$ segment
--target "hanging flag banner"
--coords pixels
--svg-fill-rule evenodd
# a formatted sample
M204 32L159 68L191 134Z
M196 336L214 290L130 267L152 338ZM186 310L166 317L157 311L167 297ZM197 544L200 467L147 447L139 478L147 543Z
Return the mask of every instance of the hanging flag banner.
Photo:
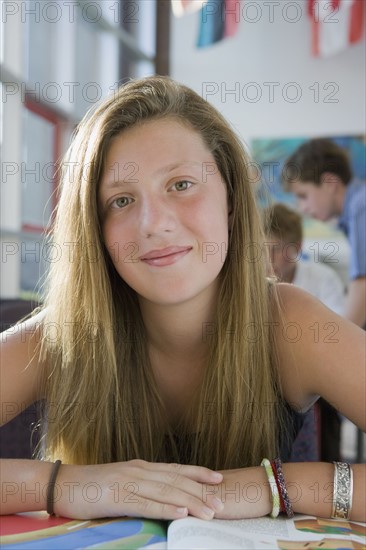
M238 29L240 17L240 0L225 0L225 16L224 20L225 26L224 33L224 37L230 37L234 36Z
M240 17L240 0L208 0L200 11L199 32L197 44L199 48L205 47L218 42L224 38L234 36L238 28Z
M312 29L312 51L313 55L323 57L328 57L336 54L346 49L352 44L356 43L362 40L364 36L364 26L365 4L365 0L308 0L308 13L311 19Z
M187 14L193 13L202 9L205 3L206 4L208 0L171 0L172 6L173 16L180 17Z

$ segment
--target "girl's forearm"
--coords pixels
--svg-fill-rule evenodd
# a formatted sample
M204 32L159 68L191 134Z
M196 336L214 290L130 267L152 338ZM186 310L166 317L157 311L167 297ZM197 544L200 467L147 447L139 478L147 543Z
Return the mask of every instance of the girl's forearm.
M331 463L288 463L283 465L283 469L290 499L295 513L306 514L330 518L332 513L332 508L334 485L334 465ZM352 507L350 518L356 521L366 521L366 464L355 464L351 465L353 473L353 490Z
M130 501L130 495L122 495L117 501L111 488L116 487L114 481L123 475L118 485L123 488L127 482L131 485L131 480L135 480L136 487L145 484L145 476L138 475L136 481L128 469L132 464L119 464L83 467L82 472L79 467L63 465L57 480L57 490L55 494L55 512L68 517L101 517L107 515L128 515L131 511L127 509L125 503ZM215 517L225 519L234 519L263 516L269 514L272 508L272 499L267 477L264 468L260 467L221 471L224 477L220 484L207 484L202 479L202 491L200 497L203 503L208 503L216 495L223 501L224 507L223 512L216 512ZM45 510L47 506L47 491L54 463L32 460L2 459L0 463L1 481L1 506L0 511L2 515L23 512ZM330 518L332 513L334 464L320 463L287 463L282 465L289 498L295 513L311 515ZM357 521L366 521L366 464L352 465L353 475L353 499L350 519ZM104 498L92 506L84 501L82 489L95 484L97 478ZM140 467L144 472L149 463L143 463ZM150 498L159 500L154 493ZM127 466L127 474L123 472Z
M53 463L35 460L17 459L0 459L1 486L1 502L0 511L1 515L24 512L45 510L47 502L47 489L53 465Z
M216 513L215 517L223 519L233 519L258 517L269 514L272 509L272 496L265 469L262 466L242 469L221 471L224 476L224 480L219 487L207 486L205 490L210 494L215 492L224 504L224 511ZM312 463L287 463L282 466L289 498L294 512L300 514L305 514L328 518L332 516L334 469L333 463L310 462ZM353 500L350 518L356 521L366 521L366 464L352 465L353 475Z

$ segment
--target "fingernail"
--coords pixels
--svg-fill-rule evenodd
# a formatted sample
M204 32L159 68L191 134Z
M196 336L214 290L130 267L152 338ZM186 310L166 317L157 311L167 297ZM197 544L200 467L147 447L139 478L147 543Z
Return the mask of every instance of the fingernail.
M216 511L222 511L224 509L224 505L222 501L219 499L215 497L213 500L213 505Z
M176 508L176 513L180 515L186 516L188 513L188 509L186 507L182 507L180 508Z
M211 509L207 507L203 507L205 508L202 508L202 512L207 518L208 519L212 519L214 515L214 511Z
M223 479L223 475L221 473L217 472L213 472L211 477L215 480L220 481Z

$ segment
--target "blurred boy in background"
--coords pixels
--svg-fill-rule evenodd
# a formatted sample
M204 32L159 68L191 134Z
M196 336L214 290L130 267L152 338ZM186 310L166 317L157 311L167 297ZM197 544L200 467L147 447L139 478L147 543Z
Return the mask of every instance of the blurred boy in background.
M366 324L366 182L352 179L352 172L348 158L344 150L329 139L314 139L300 146L286 162L283 171L283 179L285 188L297 196L299 207L302 213L318 220L325 221L338 216L338 224L349 240L351 255L349 274L350 281L345 306L344 316L358 325L365 328Z
M344 290L342 281L335 271L326 265L309 261L303 259L301 254L303 238L302 220L299 214L285 205L278 203L266 209L264 214L266 239L270 254L270 259L276 276L283 282L291 283L302 288L315 296L327 306L342 316L344 308Z

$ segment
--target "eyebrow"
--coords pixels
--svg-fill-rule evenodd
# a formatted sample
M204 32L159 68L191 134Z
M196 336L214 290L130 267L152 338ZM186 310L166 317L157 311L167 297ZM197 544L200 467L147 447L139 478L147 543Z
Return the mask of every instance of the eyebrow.
M111 181L102 182L102 186L106 189L111 189L125 186L129 184L138 183L138 170L133 171L134 166L138 164L131 162L129 163L124 163L126 168L129 164L132 168L128 167L129 173L127 174L125 179L114 179ZM176 169L184 166L195 167L203 167L204 162L183 161L181 162L175 162L167 165L161 168L154 173L154 175L161 175L168 174ZM113 172L116 172L112 167L109 169ZM112 166L115 166L115 162Z

